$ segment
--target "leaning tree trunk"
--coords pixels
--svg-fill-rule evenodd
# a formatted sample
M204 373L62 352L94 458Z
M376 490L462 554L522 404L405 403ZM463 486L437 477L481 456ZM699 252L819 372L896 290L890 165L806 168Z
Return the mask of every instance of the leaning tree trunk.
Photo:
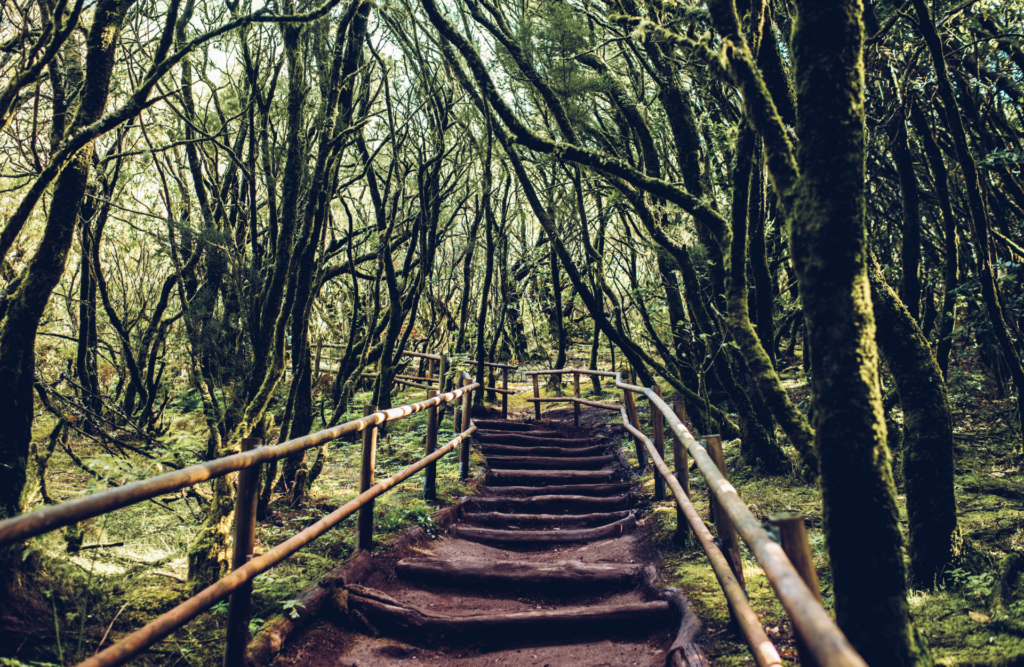
M904 417L903 458L903 474L906 487L911 581L917 588L930 589L946 569L961 564L964 554L964 539L957 520L954 487L954 466L952 420L945 383L926 339L909 311L886 282L873 256L869 273L877 327L876 340L895 380Z

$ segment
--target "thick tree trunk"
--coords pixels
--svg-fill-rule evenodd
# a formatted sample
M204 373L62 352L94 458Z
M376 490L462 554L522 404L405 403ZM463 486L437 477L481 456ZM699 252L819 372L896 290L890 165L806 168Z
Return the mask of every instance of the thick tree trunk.
M819 457L826 532L833 574L837 623L868 664L906 667L931 664L926 646L910 621L895 489L885 437L874 320L866 266L865 189L865 132L862 3L858 0L821 3L814 0L799 0L793 43L798 99L797 152L800 174L792 200L791 245L800 285L811 352L816 444Z

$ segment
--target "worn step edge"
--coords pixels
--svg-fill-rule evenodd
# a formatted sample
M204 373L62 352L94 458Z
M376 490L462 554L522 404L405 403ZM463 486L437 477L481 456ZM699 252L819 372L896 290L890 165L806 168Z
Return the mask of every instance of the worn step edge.
M461 508L462 516L475 512L492 512L497 511L524 514L540 514L562 512L590 513L596 511L615 511L628 509L633 504L633 495L628 493L619 496L601 497L562 495L537 496L522 498L494 497L474 497L467 499Z
M545 587L545 592L551 592L547 587L566 588L606 589L637 583L643 572L643 566L612 563L582 563L574 561L559 561L540 563L529 561L486 561L471 559L410 558L399 561L394 568L400 578L424 584L490 589L505 588Z
M477 490L486 495L482 497L494 496L503 497L524 497L548 495L567 495L604 496L619 495L627 492L631 489L631 485L627 483L609 483L605 484L581 484L534 486L482 486Z
M494 444L537 446L551 445L555 442L562 447L582 447L594 445L596 441L592 438L566 438L559 436L545 434L540 436L533 433L491 433L478 431L473 436L479 441Z
M491 470L487 472L486 484L497 486L507 485L512 486L524 485L525 482L537 482L604 483L616 481L616 477L622 472L619 468L608 468L603 470L591 471L557 471L510 469Z
M428 614L417 608L403 604L379 591L356 585L349 587L348 610L357 612L375 631L402 631L416 638L441 637L447 640L464 636L473 641L484 639L483 635L498 635L504 642L509 640L499 634L517 630L516 636L524 636L525 631L532 631L527 637L531 640L542 634L564 642L569 632L633 633L660 630L671 621L673 613L667 601L659 601L614 605L598 605L551 610L458 616Z
M457 524L452 529L452 537L469 541L508 544L549 544L575 542L583 542L618 537L636 528L636 518L632 513L625 518L602 527L570 530L524 530L520 531L467 527Z
M485 512L465 513L462 518L464 522L476 525L501 526L520 526L531 525L562 526L571 525L582 528L606 525L626 518L633 510L623 510L619 511L561 515L553 514L525 514L519 513Z
M473 422L480 430L494 430L518 432L530 431L533 427L529 424L522 422L510 420L474 419Z
M484 443L480 443L479 448L484 455L541 456L582 457L604 454L608 446L598 445L588 447L568 448L553 446L532 446L500 445Z
M571 458L563 457L516 456L493 456L485 456L488 465L491 469L540 470L564 470L568 471L585 470L598 470L617 461L614 456L608 455Z

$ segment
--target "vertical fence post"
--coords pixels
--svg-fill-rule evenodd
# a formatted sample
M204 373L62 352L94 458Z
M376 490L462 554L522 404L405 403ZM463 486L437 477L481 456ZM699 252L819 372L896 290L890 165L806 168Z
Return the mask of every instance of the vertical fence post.
M470 445L468 437L463 439L461 444L460 459L460 479L464 480L468 478L469 474ZM470 427L471 409L470 398L471 392L466 392L462 397L462 412L461 433L467 431ZM472 380L467 381L464 377L463 384L472 384Z
M508 396L506 393L502 393L502 419L505 420L508 418ZM508 390L508 368L502 368L502 390Z
M323 346L323 342L322 339L318 339L316 347L315 358L314 370L314 374L319 374L320 372L321 355Z
M652 401L650 405L652 421L653 439L656 451L663 461L665 457L664 444L664 417L659 408L658 409ZM665 500L666 494L666 488L665 480L657 469L654 472L654 501L661 501ZM659 398L662 394L659 384L655 383L652 386L652 390Z
M534 397L535 399L539 398L539 376L535 374L532 376ZM535 412L535 419L540 421L541 417L541 404L538 400L534 402Z
M574 390L574 397L578 399L581 397L580 382L580 374L577 372L573 374ZM574 423L577 428L580 426L581 408L580 404L578 402L574 402Z
M745 589L745 583L740 552L740 546L734 525L725 510L718 502L716 497L711 493L715 525L717 530L718 536L722 543L722 551L730 565L740 585ZM723 476L728 480L728 474L720 435L707 435L705 439L709 454Z
M638 414L633 393L629 390L624 390L624 398L627 414L632 424L637 430L641 430ZM634 437L636 451L637 455L638 465L641 470L647 468L647 461L646 450L642 442L639 438ZM632 384L628 372L622 372L625 384Z
M360 485L360 493L364 492L374 485L375 471L375 460L378 429L376 425L364 429L362 433L362 451ZM374 500L370 499L359 511L357 540L356 551L363 550L370 551L372 547ZM373 414L378 408L374 405L365 405L363 413L364 417Z
M769 522L779 529L781 546L793 565L815 597L821 603L820 585L809 544L803 515L791 513L783 513L769 517ZM798 631L796 631L796 642L801 664L810 667L819 667L818 663L807 649L806 645Z
M425 371L425 384L427 388L427 398L431 398L433 396L438 392L431 393L432 389L432 369ZM431 364L432 367L432 361Z
M425 457L430 455L437 449L437 442L438 410L439 406L427 408L428 417L427 422L426 449ZM423 498L427 501L431 501L436 500L436 462L432 462L425 468L424 479ZM432 398L438 394L437 390L428 388L427 393L428 398Z
M440 356L438 374L438 387L439 393L446 393L447 389L446 382L447 384L447 356L443 352ZM445 412L442 405L438 415L438 426L439 430L443 423Z
M232 570L243 567L252 555L254 543L256 516L256 503L259 492L261 466L252 466L239 471L235 507L232 564ZM242 667L249 638L250 601L252 586L250 581L238 589L231 595L229 602L225 651L223 657L223 667ZM242 438L241 443L241 451L249 451L262 444L262 440L258 438Z
M673 432L674 456L675 475L687 497L691 498L690 492L689 465L688 454L680 438ZM689 527L681 508L677 505L677 539L684 544L688 541ZM685 404L682 400L673 403L674 410L681 423L686 424L686 417Z

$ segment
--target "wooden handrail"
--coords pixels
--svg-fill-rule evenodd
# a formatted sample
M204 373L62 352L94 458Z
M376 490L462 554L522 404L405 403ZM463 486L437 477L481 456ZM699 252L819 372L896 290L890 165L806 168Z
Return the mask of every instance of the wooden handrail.
M735 576L725 556L715 543L714 538L686 496L681 486L657 452L653 442L630 423L627 409L623 406L620 411L624 426L632 434L643 442L658 471L667 481L675 499L702 546L720 583L734 617L747 642L758 667L773 667L782 664L780 656L765 632L756 614L751 608L744 589Z
M428 399L378 412L316 433L290 440L276 446L265 446L249 451L235 454L135 482L70 501L32 511L0 522L0 545L23 540L93 517L253 466L281 459L336 439L344 435L399 419L425 409L455 400L468 391L466 386Z
M258 575L270 569L357 511L366 504L453 450L477 430L472 423L469 429L461 433L441 448L385 480L378 483L310 526L263 554L259 555L202 591L100 653L79 663L76 667L112 667L123 664L222 600ZM476 389L478 382L462 388L466 390Z
M615 386L625 392L643 394L663 416L666 423L694 459L715 499L724 510L761 567L800 636L817 664L832 667L868 667L821 605L819 596L810 590L779 544L772 540L761 524L750 512L736 490L719 470L705 448L695 439L670 406L652 389L624 382L620 373L568 368L526 372L527 375L567 374L596 375L615 378ZM780 665L778 655L754 615L741 588L739 597L729 580L740 586L720 549L705 540L710 534L690 503L678 481L671 473L653 444L631 421L626 407L597 404L601 408L611 407L619 410L626 428L643 446L654 462L656 470L667 482L677 503L705 550L718 577L734 615L737 619L758 665ZM562 402L580 404L593 404L576 397L543 398L536 396L527 400L539 405L543 402Z

